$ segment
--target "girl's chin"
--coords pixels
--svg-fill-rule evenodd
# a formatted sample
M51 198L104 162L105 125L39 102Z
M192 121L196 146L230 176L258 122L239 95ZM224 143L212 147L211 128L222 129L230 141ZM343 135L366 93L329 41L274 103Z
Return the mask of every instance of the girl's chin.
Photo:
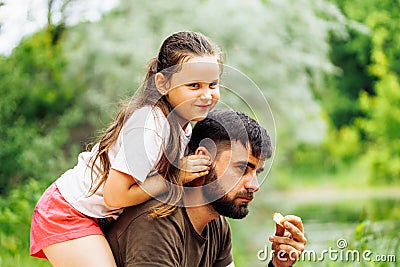
M192 120L191 118L191 121L197 121L195 122L199 121L204 120L206 117L208 113L204 115L200 115L196 117L195 116Z

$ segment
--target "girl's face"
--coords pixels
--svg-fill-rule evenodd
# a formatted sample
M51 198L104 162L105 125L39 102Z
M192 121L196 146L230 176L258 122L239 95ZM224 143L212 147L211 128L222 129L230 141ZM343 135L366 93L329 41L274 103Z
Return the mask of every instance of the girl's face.
M178 116L180 125L185 128L189 121L196 121L203 120L211 109L216 105L220 97L219 86L220 71L219 64L216 56L200 56L196 57L193 57L183 64L180 71L172 75L171 79L166 83L168 88L164 94L174 110L173 111Z

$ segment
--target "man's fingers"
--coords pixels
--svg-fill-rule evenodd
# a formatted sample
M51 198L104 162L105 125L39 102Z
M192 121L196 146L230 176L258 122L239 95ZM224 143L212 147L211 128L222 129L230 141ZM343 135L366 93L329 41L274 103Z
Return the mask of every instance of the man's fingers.
M290 238L281 236L273 236L268 239L272 242L277 243L279 248L281 245L281 247L293 249L293 248L299 251L303 251L305 248L305 243L299 242Z
M303 227L301 222L300 227L301 225L300 229L290 221L285 221L284 224L285 229L289 231L291 235L291 238L295 240L296 241L306 244L307 240L304 235L303 230L302 232Z
M288 215L283 218L286 219L282 222L283 227L278 224L276 226L276 232L275 236L270 236L269 239L272 243L272 249L275 251L274 258L277 262L284 262L288 261L288 264L291 264L298 260L302 252L304 251L307 240L304 235L304 231L303 224L300 217L292 215Z
M301 218L297 216L293 215L288 215L286 216L285 217L286 221L288 221L295 226L302 232L304 232L303 224Z

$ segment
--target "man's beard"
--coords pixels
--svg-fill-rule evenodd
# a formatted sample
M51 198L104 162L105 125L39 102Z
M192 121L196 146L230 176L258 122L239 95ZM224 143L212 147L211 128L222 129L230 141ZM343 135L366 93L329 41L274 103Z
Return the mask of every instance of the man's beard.
M233 199L229 199L226 195L223 197L211 203L211 206L221 215L234 219L241 219L245 217L249 212L248 206L248 202L246 202L239 204L235 204L234 200L239 197L241 197L239 196L245 193L246 197L250 197L249 194L251 194L251 198L253 193L242 192L237 194L236 195Z
M206 178L206 182L207 186L203 187L203 193L206 199L210 201L210 204L216 212L217 211L220 215L235 219L241 219L245 217L249 212L248 206L249 202L246 202L238 204L234 203L236 199L244 197L244 198L253 199L253 193L246 190L241 191L236 194L233 198L228 197L228 192L219 184L215 169L211 166L209 173ZM215 201L216 196L223 196L216 200Z

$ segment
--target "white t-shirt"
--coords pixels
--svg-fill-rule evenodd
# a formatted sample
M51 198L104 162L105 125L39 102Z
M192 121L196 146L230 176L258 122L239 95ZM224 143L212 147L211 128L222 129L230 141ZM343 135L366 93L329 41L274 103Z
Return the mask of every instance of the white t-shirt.
M108 152L111 168L130 175L135 178L137 183L144 182L149 173L162 154L162 148L163 140L169 136L169 125L165 116L159 108L143 107L133 113L131 117L126 121L120 133L116 142ZM92 196L89 192L92 180L91 175L90 162L91 156L96 154L98 150L98 144L96 144L90 152L83 152L79 154L77 164L74 168L67 171L56 181L57 187L64 198L75 208L82 213L88 216L97 218L110 217L116 219L122 211L122 208L113 208L106 205L103 198L103 184ZM187 145L190 139L192 129L189 123L185 130L181 132L181 149L180 157L183 157ZM98 160L95 165L99 166ZM100 181L98 176L96 181Z

